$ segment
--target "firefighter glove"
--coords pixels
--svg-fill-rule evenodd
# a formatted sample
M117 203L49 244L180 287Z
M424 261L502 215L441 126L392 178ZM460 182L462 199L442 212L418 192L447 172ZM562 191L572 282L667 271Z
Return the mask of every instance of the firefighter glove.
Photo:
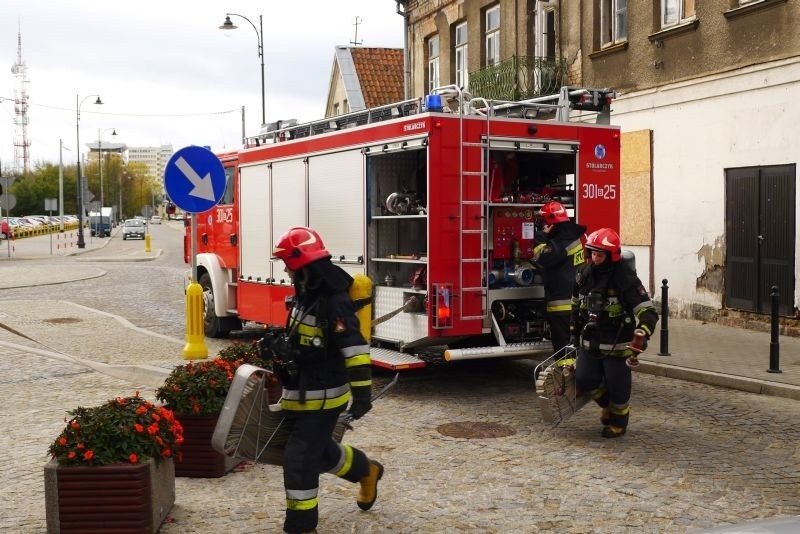
M579 336L578 336L574 334L570 336L568 344L569 345L577 348L578 346L579 348L580 344Z
M372 407L371 398L371 392L369 387L357 387L352 389L352 395L353 399L349 409L349 412L353 419L359 419L368 412L369 412Z

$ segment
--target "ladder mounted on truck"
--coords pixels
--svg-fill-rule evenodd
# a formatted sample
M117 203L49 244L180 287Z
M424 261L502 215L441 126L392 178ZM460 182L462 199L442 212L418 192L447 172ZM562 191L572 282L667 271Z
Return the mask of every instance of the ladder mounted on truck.
M546 113L556 111L555 120L569 123L571 110L597 113L596 124L610 124L611 102L616 95L612 89L591 89L572 86L562 87L559 93L516 102L492 100L476 97L454 85L449 85L433 89L432 93L452 99L457 99L457 112L461 114L475 114L484 115L488 113L488 117L506 116L533 119L544 119ZM258 135L245 138L245 147L254 147L271 142L275 143L312 136L422 113L426 112L422 98L416 98L299 124L295 119L281 120L270 123ZM484 102L483 107L474 107L473 102ZM443 107L443 113L452 112L449 107Z
M563 86L559 93L518 101L491 101L480 98L473 98L469 106L479 114L485 114L489 117L501 116L534 119L540 119L542 114L555 111L555 120L561 122L570 122L570 110L597 113L596 124L610 124L611 103L616 96L615 91L607 88L585 88L573 86ZM485 105L475 108L473 102L482 101Z

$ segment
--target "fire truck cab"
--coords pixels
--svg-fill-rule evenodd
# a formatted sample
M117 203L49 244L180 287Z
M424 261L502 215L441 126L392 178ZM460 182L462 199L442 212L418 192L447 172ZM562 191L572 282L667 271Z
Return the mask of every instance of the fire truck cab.
M283 327L286 316L284 299L294 292L281 262L270 259L275 239L292 226L311 226L321 234L334 262L350 273L366 274L374 282L372 356L374 364L395 369L420 367L431 353L450 360L502 356L549 355L552 351L544 310L544 294L541 275L531 260L539 226L537 212L547 201L556 200L567 206L569 215L592 231L601 227L619 228L620 198L620 128L608 125L612 90L565 87L558 95L522 102L496 102L470 98L452 85L426 97L304 124L277 125L272 132L250 139L241 151L219 155L228 176L228 190L219 205L198 216L198 281L204 288L205 334L216 338L241 327L243 321ZM570 120L577 110L596 114L597 124Z

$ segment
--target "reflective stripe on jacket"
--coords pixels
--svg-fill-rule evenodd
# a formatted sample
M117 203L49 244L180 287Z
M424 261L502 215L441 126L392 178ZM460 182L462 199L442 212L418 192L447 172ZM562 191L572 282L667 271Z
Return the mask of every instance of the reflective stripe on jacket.
M291 339L298 352L296 363L298 374L297 384L285 385L281 405L284 410L297 412L325 411L330 410L341 411L346 408L351 396L351 391L359 387L371 392L371 364L368 346L360 332L354 304L347 293L343 291L319 298L307 297L301 302L297 302L290 312L289 325L290 330L297 325Z

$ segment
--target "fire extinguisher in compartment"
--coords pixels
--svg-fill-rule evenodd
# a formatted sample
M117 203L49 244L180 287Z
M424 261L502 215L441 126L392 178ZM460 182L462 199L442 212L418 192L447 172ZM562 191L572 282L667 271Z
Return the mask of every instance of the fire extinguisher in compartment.
M453 326L452 307L452 284L433 284L435 297L433 314L434 324L434 328L447 328Z

